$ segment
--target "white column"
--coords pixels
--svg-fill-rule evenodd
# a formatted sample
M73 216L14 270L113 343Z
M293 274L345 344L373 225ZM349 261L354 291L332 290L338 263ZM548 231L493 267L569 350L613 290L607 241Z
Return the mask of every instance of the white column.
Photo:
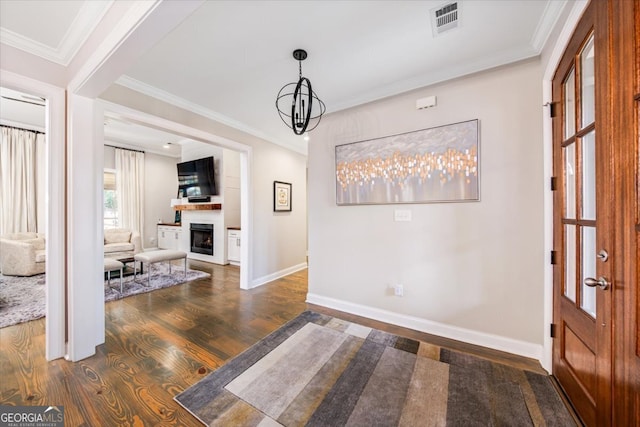
M105 325L103 264L102 188L103 142L103 114L101 108L96 107L94 100L70 94L68 98L68 111L67 192L68 196L67 213L68 232L67 237L68 301L68 359L74 361L80 360L95 354L95 347L105 342Z
M53 360L64 356L66 352L65 321L66 317L65 308L65 273L66 269L65 260L65 236L66 230L65 211L65 91L61 88L52 88L44 93L48 98L47 115L47 153L46 230L46 321L45 325L46 333L46 360Z

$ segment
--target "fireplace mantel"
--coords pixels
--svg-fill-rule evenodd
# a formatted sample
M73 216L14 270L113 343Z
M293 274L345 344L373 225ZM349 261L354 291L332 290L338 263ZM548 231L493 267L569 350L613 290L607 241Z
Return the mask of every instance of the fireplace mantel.
M197 204L191 204L175 205L173 206L174 210L180 211L191 210L222 210L222 204L218 203L199 203Z

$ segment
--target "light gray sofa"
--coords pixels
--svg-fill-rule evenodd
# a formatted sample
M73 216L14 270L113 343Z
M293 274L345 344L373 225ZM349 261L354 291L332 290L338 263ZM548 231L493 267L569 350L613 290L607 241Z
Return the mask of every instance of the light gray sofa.
M23 232L6 234L0 237L0 270L3 275L20 276L31 276L44 273L46 268L46 259L45 238L44 234L32 232Z
M104 229L104 254L105 258L121 259L123 258L132 257L136 254L142 251L142 240L139 232L121 228L117 228L113 229Z

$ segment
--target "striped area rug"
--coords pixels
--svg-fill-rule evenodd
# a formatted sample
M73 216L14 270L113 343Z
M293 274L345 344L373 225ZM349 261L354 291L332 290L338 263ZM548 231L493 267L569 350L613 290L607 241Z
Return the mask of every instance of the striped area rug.
M296 318L176 397L177 401L206 425L225 426L513 426L572 426L576 425L547 376L541 375L394 335L328 316L308 311Z

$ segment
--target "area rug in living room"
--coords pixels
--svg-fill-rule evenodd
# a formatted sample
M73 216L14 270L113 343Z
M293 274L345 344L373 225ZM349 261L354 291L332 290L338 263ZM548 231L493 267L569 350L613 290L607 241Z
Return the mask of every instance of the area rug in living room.
M576 425L552 384L549 377L388 333L313 312L307 311L175 397L176 401L206 425L227 426L232 425L255 426L464 426L468 425L507 426L549 425L568 426Z
M45 274L28 277L6 276L0 274L0 328L40 318L45 316ZM105 280L105 301L110 301L177 285L209 276L206 272L188 269L185 279L183 266L173 266L169 275L169 266L165 263L151 264L151 284L147 284L147 271L142 275L136 276L135 282L133 275L123 277L123 291L120 295L119 278L111 279L111 288Z

